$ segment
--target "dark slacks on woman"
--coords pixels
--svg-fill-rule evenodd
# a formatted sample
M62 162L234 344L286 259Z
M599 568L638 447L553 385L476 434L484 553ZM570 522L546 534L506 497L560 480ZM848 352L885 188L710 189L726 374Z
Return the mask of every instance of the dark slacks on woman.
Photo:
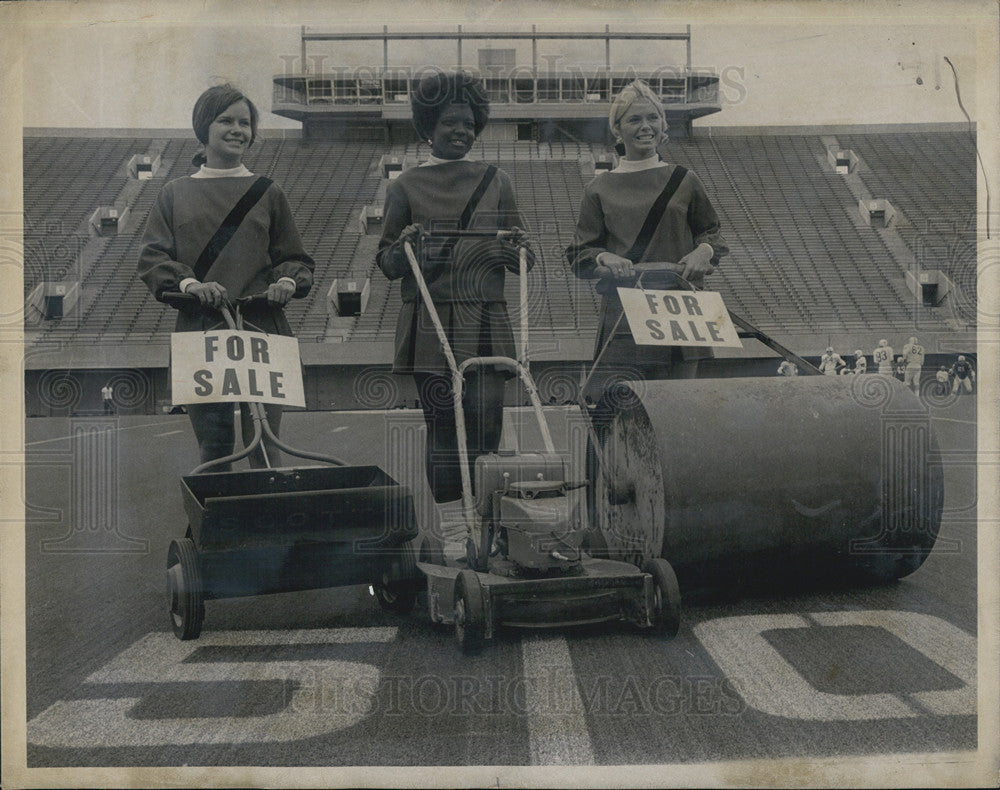
M427 429L425 464L427 481L436 502L441 503L460 499L462 495L460 465L452 383L451 377L443 374L414 372L414 376ZM471 370L465 374L462 397L466 429L466 445L469 454L470 478L474 471L475 460L481 455L497 451L502 435L504 391L507 375L490 368Z
M462 493L452 382L439 338L425 306L419 303L404 301L397 326L394 372L410 374L414 378L427 427L426 458L426 480L438 504L461 499ZM505 304L501 302L443 302L435 305L445 334L458 364L472 356L516 357L513 335ZM463 400L471 474L477 457L498 450L502 432L505 381L513 376L509 371L488 366L470 368L464 377Z
M200 464L233 454L235 443L234 403L229 402L204 404L193 404L186 407L199 446ZM267 455L267 464L260 447L256 448L248 457L251 468L277 467L281 465L281 453L265 435L263 442ZM254 435L253 418L249 404L239 403L241 430L244 446L248 446ZM265 404L265 412L272 432L278 436L283 408L279 405ZM231 471L231 464L222 464L211 467L210 472Z

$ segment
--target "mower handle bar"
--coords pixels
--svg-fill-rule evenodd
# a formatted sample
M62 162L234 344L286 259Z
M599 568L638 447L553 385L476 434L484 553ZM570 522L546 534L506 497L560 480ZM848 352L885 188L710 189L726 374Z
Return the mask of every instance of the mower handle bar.
M429 239L468 238L494 238L501 239L508 238L514 235L514 230L471 230L467 229L463 230L459 229L450 230L440 229L426 230L421 233L421 237Z

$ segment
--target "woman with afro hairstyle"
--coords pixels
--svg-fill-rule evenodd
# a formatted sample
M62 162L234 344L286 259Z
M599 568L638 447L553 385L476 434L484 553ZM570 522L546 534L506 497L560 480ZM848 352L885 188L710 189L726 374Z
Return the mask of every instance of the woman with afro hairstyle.
M377 264L389 280L401 279L402 306L396 328L393 373L414 376L427 428L426 477L436 503L449 503L461 499L461 483L451 379L446 360L404 251L404 241L412 244L458 364L472 356L517 356L504 295L505 271L518 272L518 246L525 238L509 175L496 167L468 158L471 148L489 119L488 101L481 82L465 72L446 73L434 71L419 81L411 98L414 126L421 139L430 144L430 158L420 166L410 168L388 184L384 212L384 228L377 254ZM481 454L497 451L501 437L505 382L510 372L489 367L471 369L466 375L463 396L470 464ZM421 245L421 232L461 228L480 230L513 230L513 236L503 239L440 239ZM450 520L442 510L441 523ZM529 267L535 261L529 250Z

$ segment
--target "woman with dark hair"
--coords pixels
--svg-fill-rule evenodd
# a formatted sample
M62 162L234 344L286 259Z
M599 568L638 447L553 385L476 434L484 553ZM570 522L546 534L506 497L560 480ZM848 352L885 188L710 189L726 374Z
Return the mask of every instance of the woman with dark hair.
M612 102L609 115L609 128L626 154L615 169L597 176L585 188L573 242L565 252L573 272L582 279L599 279L596 289L604 297L594 358L608 345L601 362L605 378L618 376L631 379L694 378L699 358L711 357L710 348L643 346L634 343L622 311L616 288L633 286L637 280L634 265L641 262L663 262L683 265L682 277L699 287L728 251L716 213L698 176L684 168L661 160L657 148L668 140L665 114L658 97L646 83L637 80L626 86ZM643 278L644 288L677 288L676 279L672 274L648 275Z
M518 247L525 239L509 175L495 167L467 156L489 117L488 101L481 82L466 73L432 72L416 85L411 99L414 125L420 137L430 145L432 155L421 166L410 168L388 184L384 213L384 229L377 255L378 266L390 280L401 279L403 306L397 321L393 373L414 376L427 428L426 477L436 503L454 502L462 497L451 380L444 354L419 292L404 250L405 241L413 246L458 364L472 356L517 356L504 296L505 270L518 272ZM488 367L469 370L463 392L470 461L498 448L502 432L504 388L509 372ZM421 233L460 229L515 231L506 239L439 239L421 244ZM458 507L440 519L454 523ZM529 266L535 261L529 252Z
M256 137L258 114L253 102L230 84L207 89L197 100L192 115L193 131L204 148L192 159L199 171L165 184L147 220L138 267L140 276L158 299L166 291L181 291L197 296L201 306L179 311L175 331L203 331L221 322L221 315L205 308L219 308L229 299L267 293L267 304L245 311L246 321L269 333L293 335L282 308L292 298L306 296L312 285L313 259L305 253L284 192L269 179L256 177L241 161ZM230 455L236 442L232 403L190 404L187 409L198 444L202 463ZM241 426L245 443L254 435L250 410L241 403ZM269 424L277 436L281 417L281 406L265 405ZM281 453L265 438L269 464L277 466ZM260 450L250 455L251 466L264 466ZM228 240L219 242L222 225L231 225ZM242 206L242 218L237 220L237 207ZM212 471L226 471L221 465Z

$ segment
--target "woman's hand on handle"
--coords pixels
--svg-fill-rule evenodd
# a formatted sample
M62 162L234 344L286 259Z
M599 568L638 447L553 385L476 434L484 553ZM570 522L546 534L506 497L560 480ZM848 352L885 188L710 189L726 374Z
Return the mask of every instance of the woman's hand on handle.
M225 287L219 283L214 281L204 283L196 282L188 285L185 292L197 297L202 305L207 305L217 309L223 306L229 297Z
M410 246L425 275L430 274L427 270L427 263L424 259L422 247L423 226L417 222L404 227L398 237L398 243L405 249L406 243Z
M599 254L596 259L597 265L594 270L598 277L602 279L624 279L635 275L634 263L629 259L610 252L605 251Z
M415 252L417 251L423 231L422 225L418 223L414 223L404 227L400 233L398 239L400 243L408 242Z
M684 256L678 263L684 265L683 277L689 280L693 277L699 277L711 272L714 268L711 262L714 254L713 248L708 243L702 243L691 252Z
M526 231L519 227L514 226L503 231L502 239L506 242L515 247L528 247L529 241L529 237Z
M296 287L294 283L288 279L283 279L271 284L266 292L269 305L282 307L290 301L295 293Z

